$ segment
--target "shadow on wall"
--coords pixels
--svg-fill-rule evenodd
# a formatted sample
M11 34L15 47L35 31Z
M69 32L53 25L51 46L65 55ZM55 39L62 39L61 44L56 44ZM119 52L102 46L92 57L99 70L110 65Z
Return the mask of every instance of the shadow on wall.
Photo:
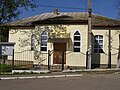
M102 53L104 53L103 48L103 36L101 35L93 35L92 33L92 43L93 41L92 45L92 49L93 47L92 52L92 63L91 61L92 65L92 69L99 68L100 68L101 54Z

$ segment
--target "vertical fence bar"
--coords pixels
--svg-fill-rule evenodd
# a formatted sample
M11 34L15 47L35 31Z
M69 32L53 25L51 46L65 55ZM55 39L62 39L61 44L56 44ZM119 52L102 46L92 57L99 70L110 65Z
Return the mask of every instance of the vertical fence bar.
M14 50L13 48L13 52L12 61L12 70L14 70Z
M109 56L108 67L109 68L111 69L111 52L109 52Z
M2 55L0 55L0 74L1 76L2 68Z
M48 70L50 70L50 56L51 58L50 50L48 50Z
M64 51L62 51L62 72L64 69Z
M108 68L112 69L111 68L111 30L109 30L109 36L108 40L109 38L108 42L109 40L108 45Z
M88 51L86 51L86 69L88 69Z
M0 62L0 76L1 74L1 60Z

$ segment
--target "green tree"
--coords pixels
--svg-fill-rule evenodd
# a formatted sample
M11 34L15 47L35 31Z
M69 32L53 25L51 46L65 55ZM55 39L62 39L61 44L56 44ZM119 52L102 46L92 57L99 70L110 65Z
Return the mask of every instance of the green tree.
M8 40L9 27L3 24L11 21L12 21L18 18L20 14L21 14L23 9L29 10L27 9L31 8L29 9L33 9L37 6L36 5L34 0L0 0L0 42L7 42Z
M36 8L36 5L34 0L0 0L0 42L7 42L8 36L8 28L9 30L8 26L3 25L3 24L14 20L17 19L22 12L23 8L24 9L28 10L29 8L32 9Z
M23 8L27 10L29 9L27 8L32 8L32 9L36 7L35 1L33 0L0 0L0 24L8 22L13 20L17 18L18 18L19 14L23 13L22 12L21 8Z

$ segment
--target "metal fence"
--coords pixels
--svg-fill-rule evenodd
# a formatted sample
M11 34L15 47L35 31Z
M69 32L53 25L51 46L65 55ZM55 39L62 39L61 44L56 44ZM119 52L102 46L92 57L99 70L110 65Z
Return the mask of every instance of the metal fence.
M51 56L54 52L51 54L49 50L48 53L42 54L44 55L44 59L39 61L40 60L32 60L35 58L31 56L33 55L29 55L31 54L27 52L30 52L28 51L20 53L17 52L14 52L14 56L13 57L11 56L1 56L0 59L0 72L3 73L8 72L12 72L12 70L46 70L57 71L61 71L67 68L64 64L64 51L61 55L62 59L62 63L58 65L52 65L51 62ZM12 59L13 58L15 59Z
M14 52L14 53L14 63L12 59L13 57L11 56L0 56L0 75L1 73L12 72L13 68L15 70L47 70L56 71L60 71L68 69L72 70L75 69L79 69L82 67L78 67L66 66L64 63L64 53L63 51L61 55L62 59L62 63L61 63L57 65L51 64L51 58L54 53L53 51L52 54L49 50L48 53L43 54L44 56L43 61L42 59L40 63L39 60L32 60L35 58L28 52L30 51L25 51L27 52L17 53L19 52ZM99 65L95 66L96 65L92 65L93 68L100 68L100 57L99 59ZM111 54L112 59L118 55L116 54ZM88 55L86 52L86 67L87 65L87 55ZM106 63L105 68L108 68L106 67L110 64L108 62L108 65ZM94 55L93 53L92 57ZM116 67L115 65L114 67ZM107 54L106 55L107 57ZM45 63L47 64L44 64Z

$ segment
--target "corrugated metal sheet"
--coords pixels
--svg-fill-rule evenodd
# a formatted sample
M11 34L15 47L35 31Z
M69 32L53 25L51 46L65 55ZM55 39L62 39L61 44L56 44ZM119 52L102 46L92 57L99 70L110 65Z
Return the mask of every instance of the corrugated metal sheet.
M46 23L50 24L48 23L52 23L55 24L55 22L59 22L61 23L66 22L66 23L71 21L72 22L70 23L84 20L88 20L88 14L85 12L64 12L60 13L57 15L53 13L45 13L30 17L20 20L19 20L12 22L8 23L8 25L13 26L28 26L33 25L34 22L42 22L42 24ZM95 25L101 26L104 25L116 26L120 26L120 20L117 20L102 16L94 14L92 14L92 24Z

